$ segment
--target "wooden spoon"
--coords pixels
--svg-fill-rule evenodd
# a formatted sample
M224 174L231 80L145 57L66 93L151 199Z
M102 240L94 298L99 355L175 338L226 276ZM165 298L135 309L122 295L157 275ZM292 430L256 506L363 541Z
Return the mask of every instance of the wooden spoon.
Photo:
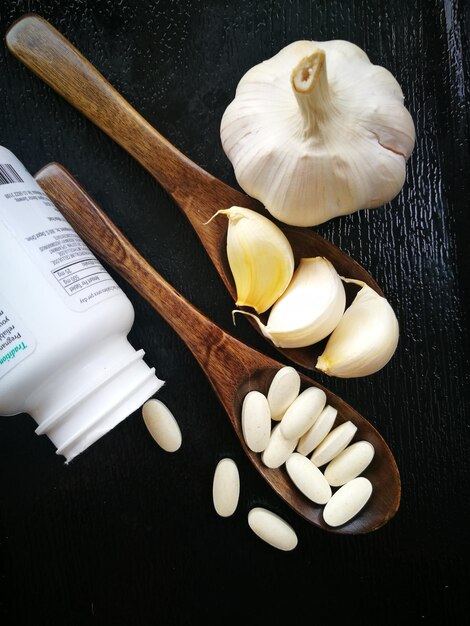
M283 500L305 519L328 531L346 534L366 533L378 529L394 515L399 507L401 490L399 473L390 449L375 428L363 417L343 400L313 380L301 374L302 388L313 386L323 389L327 396L327 402L338 410L337 424L350 420L358 427L355 440L368 440L375 448L374 459L364 474L373 483L374 491L367 505L358 516L339 528L331 528L322 519L322 507L311 502L293 485L284 468L270 469L262 463L260 455L251 451L245 444L241 426L241 406L246 393L255 388L265 394L275 373L283 364L251 348L223 330L200 312L181 295L150 266L79 184L61 165L51 163L37 173L36 180L65 216L85 242L145 298L176 332L197 359L226 411L244 450L256 468Z
M232 297L236 301L236 290L226 254L227 219L223 216L205 225L217 210L237 205L255 210L267 216L283 230L292 245L296 263L303 257L323 256L330 260L340 275L361 280L383 296L381 289L365 269L344 252L310 229L289 227L272 218L261 203L229 186L202 169L184 155L156 131L56 29L44 19L34 14L27 14L16 21L7 31L6 42L8 49L29 68L106 133L137 160L162 186L180 207L194 228ZM277 350L298 365L313 370L326 341L304 348ZM347 301L351 301L358 288L352 285L346 285ZM256 330L261 332L255 321L248 318ZM260 318L266 324L268 312Z

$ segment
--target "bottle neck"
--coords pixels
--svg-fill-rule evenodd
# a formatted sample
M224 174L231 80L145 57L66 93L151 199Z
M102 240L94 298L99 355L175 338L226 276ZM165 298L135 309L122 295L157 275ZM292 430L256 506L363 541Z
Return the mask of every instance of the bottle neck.
M68 463L140 407L148 399L156 393L164 383L156 376L154 368L150 368L143 360L144 350L136 351L124 335L113 335L93 348L92 352L87 352L78 356L63 371L57 372L27 399L26 410L38 424L36 434L46 434L57 449L57 454L63 455Z

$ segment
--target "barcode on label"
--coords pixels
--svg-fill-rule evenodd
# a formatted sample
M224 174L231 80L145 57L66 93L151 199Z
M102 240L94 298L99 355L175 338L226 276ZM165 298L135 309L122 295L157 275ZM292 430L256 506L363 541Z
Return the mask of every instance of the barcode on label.
M0 185L4 185L14 183L20 183L24 182L23 180L13 167L12 165L7 163L8 164L0 164Z

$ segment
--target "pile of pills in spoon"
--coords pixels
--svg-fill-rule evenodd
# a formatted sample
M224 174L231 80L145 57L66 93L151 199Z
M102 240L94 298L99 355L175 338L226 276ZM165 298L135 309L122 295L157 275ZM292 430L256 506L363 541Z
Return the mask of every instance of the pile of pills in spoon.
M247 393L243 400L241 419L243 437L250 450L260 454L262 462L269 468L279 468L284 465L288 475L295 487L314 503L323 507L322 515L325 523L334 528L349 521L361 511L370 499L373 490L371 482L361 475L374 458L374 447L368 441L362 440L353 441L358 429L351 421L338 422L337 410L328 404L326 394L319 388L312 386L301 390L301 380L299 374L293 367L285 366L275 373L266 395L256 389ZM253 532L269 544L282 550L291 550L298 544L294 529L276 514L261 507L255 507L248 513L248 523ZM224 459L215 470L213 495L215 508L234 511L239 494L239 478L233 467L234 463Z

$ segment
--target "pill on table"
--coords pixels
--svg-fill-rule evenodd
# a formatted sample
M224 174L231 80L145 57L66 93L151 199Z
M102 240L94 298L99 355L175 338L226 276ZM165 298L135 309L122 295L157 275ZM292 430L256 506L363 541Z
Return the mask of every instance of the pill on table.
M162 449L168 452L174 452L180 448L182 441L182 435L178 424L172 413L164 403L157 399L150 399L145 402L142 408L142 413L144 422L148 430L153 438Z
M276 514L262 507L255 507L248 512L248 523L253 532L264 541L270 545L280 550L287 551L293 550L298 545L298 538L293 528L284 520Z
M314 423L321 413L326 403L326 394L320 389L316 387L309 387L300 393L288 408L281 420L281 429L283 434L287 439L300 438Z
M247 393L243 401L242 410L242 430L245 442L250 449L255 452L262 452L266 447L269 441L271 432L271 416L268 402L266 396L260 392L254 390Z
M289 440L284 437L280 428L281 423L277 423L274 427L271 432L269 443L263 452L261 458L263 463L270 468L277 468L281 466L295 449L298 442L298 439Z
M311 457L310 456L312 462L319 467L329 462L338 454L346 448L354 436L358 428L350 421L347 421L336 427L328 434L314 451Z
M292 366L285 366L278 370L273 379L268 390L267 397L271 413L271 418L276 421L280 420L287 409L290 405L298 396L300 389L301 382L299 373Z
M352 519L365 505L371 496L373 488L371 483L367 478L359 476L345 484L336 491L325 506L323 512L324 521L330 526L336 527L341 525Z
M324 475L326 479L331 486L341 486L360 475L372 461L375 451L373 445L367 441L358 441L346 447L341 453L340 453L330 461L324 471Z
M223 458L218 463L215 470L213 480L213 501L214 507L218 515L222 517L229 517L234 513L237 507L239 499L240 487L239 472L236 464L231 458Z
M318 504L326 504L332 496L332 491L330 485L320 469L307 457L297 452L293 452L286 462L286 469L289 476L298 489L308 498L312 501Z
M310 428L299 440L297 447L297 451L302 454L307 455L309 454L317 447L330 431L335 421L337 414L337 410L328 404L314 423Z

